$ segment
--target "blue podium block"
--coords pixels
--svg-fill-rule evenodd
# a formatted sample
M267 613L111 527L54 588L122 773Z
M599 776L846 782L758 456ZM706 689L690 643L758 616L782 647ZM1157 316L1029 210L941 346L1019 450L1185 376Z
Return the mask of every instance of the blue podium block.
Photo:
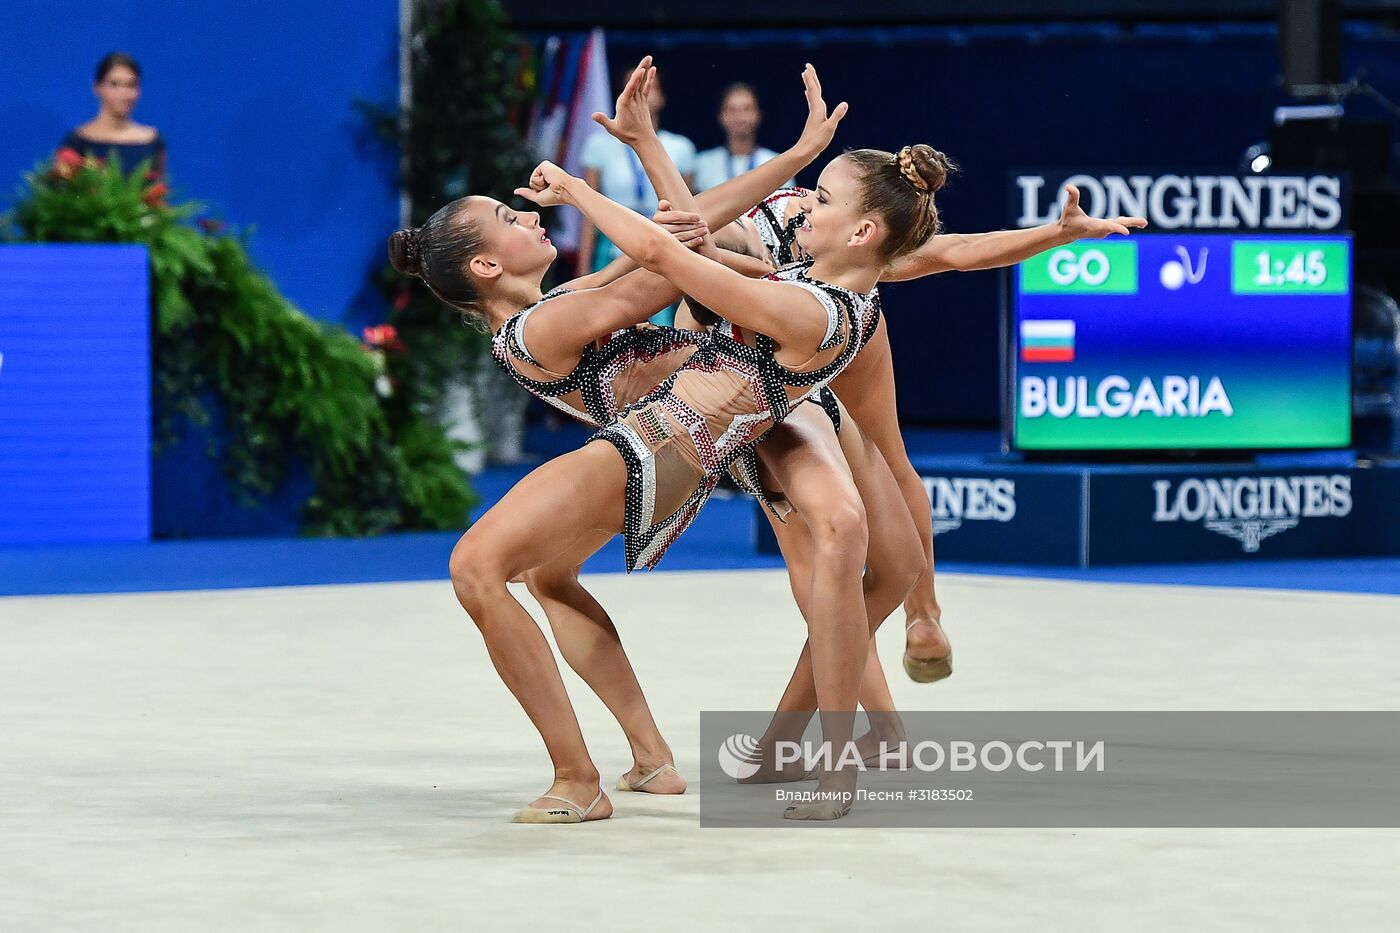
M25 245L0 247L0 544L135 541L151 537L151 376L148 259L145 247L118 245Z

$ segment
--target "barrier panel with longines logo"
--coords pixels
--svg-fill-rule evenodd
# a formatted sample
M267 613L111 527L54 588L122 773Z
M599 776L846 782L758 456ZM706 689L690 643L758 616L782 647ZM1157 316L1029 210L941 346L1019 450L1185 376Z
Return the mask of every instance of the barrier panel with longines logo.
M1089 480L1087 563L1091 564L1360 556L1400 553L1391 530L1400 515L1400 469L1316 468L1279 469L1218 467L1154 472L1132 469L1096 471Z
M949 560L1003 563L1075 563L1078 558L1081 516L1078 506L1084 481L1077 471L1026 468L997 471L963 471L921 475L929 497L938 554Z
M1400 467L1265 467L1248 465L1146 466L1070 466L1011 464L977 469L921 470L930 501L939 560L955 562L1042 564L1066 566L1389 555L1400 554ZM777 545L764 519L759 518L759 550L776 554Z

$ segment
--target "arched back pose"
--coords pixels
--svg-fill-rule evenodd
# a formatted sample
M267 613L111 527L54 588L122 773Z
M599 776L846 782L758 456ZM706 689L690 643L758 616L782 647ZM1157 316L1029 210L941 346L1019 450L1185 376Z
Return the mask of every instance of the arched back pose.
M839 403L829 394L822 399L826 414L814 406L801 406L758 447L757 457L736 463L743 484L762 495L757 462L763 462L770 487L781 488L791 502L787 487L799 481L821 485L827 494L789 516L788 522L802 526L802 568L807 568L813 553L836 528L819 509L830 506L861 517L869 533L863 591L865 614L871 631L898 606L919 572L917 535L892 476L873 446L839 410ZM672 766L669 749L660 738L610 620L578 581L578 566L606 537L594 541L582 552L529 572L524 579L544 608L565 658L611 709L626 733L636 761L617 786L663 793L683 792L685 785ZM676 335L650 328L613 334L601 347L586 347L577 354L579 364L569 373L545 370L502 328L495 343L497 360L527 389L581 419L599 426L618 416L619 408L637 397L636 387L648 385L673 369L689 346ZM642 83L649 60L645 58L618 102L616 120L599 119L618 138L635 147L657 190L686 204L691 197L646 120ZM894 706L877 659L869 660L859 702L871 713L893 713ZM805 69L810 124L823 149L842 110L828 118L814 69ZM739 204L748 204L768 187L760 171L742 176L748 190ZM793 592L806 616L811 576L793 580ZM719 225L737 213L733 199L727 215L711 211L705 219ZM749 262L749 274L771 270L771 265ZM796 675L811 679L810 661ZM833 426L849 425L838 439ZM870 296L854 296L867 309ZM900 738L873 734L871 740ZM907 185L893 180L898 192Z
M598 785L547 644L504 586L513 576L570 552L590 531L624 532L631 567L655 562L704 501L720 471L798 402L814 393L852 358L868 309L853 297L868 293L877 271L867 245L879 235L873 223L859 224L853 191L830 214L832 248L850 250L827 262L825 281L804 271L791 282L752 282L688 251L656 227L546 164L537 173L541 200L576 200L607 235L644 265L656 266L744 329L741 339L708 339L664 387L597 436L609 444L590 444L533 472L464 535L451 561L456 592L485 635L493 661L545 737L556 766L556 796L573 802ZM444 298L481 311L498 330L513 318L530 354L547 369L567 372L579 347L637 322L646 276L629 276L609 286L540 300L539 281L554 255L533 214L518 214L495 202L474 198L452 204L414 236L397 234L393 246L399 268L419 272ZM855 686L865 657L865 625L860 603L860 575L866 545L857 533L832 537L841 547L819 556L812 603L823 605L822 623L810 618L816 686L829 740L844 741L825 714L847 712L855 707ZM599 789L587 807L526 808L525 819L597 818L609 809ZM837 164L829 181L837 192L854 185ZM859 226L846 243L836 224Z
M817 195L802 205L807 222L798 234L813 262L782 270L765 280L749 280L685 249L648 223L607 200L552 164L541 163L529 188L518 192L546 205L573 203L586 212L629 255L648 269L664 273L674 284L731 322L726 331L716 331L677 376L684 378L700 369L743 377L753 392L783 407L784 399L804 399L847 364L873 319L875 283L889 259L921 244L937 225L932 193L941 185L946 168L936 151L918 146L902 158L866 149L834 160L823 172ZM815 705L823 715L823 736L839 744L849 734L854 695L833 688L864 667L866 647L849 623L860 612L859 583L865 541L852 522L851 533L833 536L832 554L817 548L808 607L810 662L815 674ZM666 440L671 431L633 413L598 434L613 440L633 470L630 494L648 503L646 461L628 455ZM677 527L687 523L713 483L702 480L700 487L662 523L650 524L646 508L629 530L643 535L628 545L630 562L647 562L660 535L668 543ZM826 790L853 790L854 773L823 774ZM793 495L799 509L831 521L841 521L841 510L808 509ZM827 720L839 711L845 724L832 728ZM801 485L799 477L784 489L794 495ZM846 808L833 806L825 818L840 816ZM827 490L803 490L816 501ZM851 705L836 705L831 700L848 696ZM812 311L824 311L825 325ZM699 360L713 349L715 358ZM850 554L858 535L860 547Z
M632 747L635 764L619 785L664 793L683 793L686 784L671 766L671 753L656 727L612 625L603 609L577 582L577 566L612 535L604 531L526 575L532 592L546 609L562 653L617 717ZM529 390L583 420L603 426L662 378L671 374L696 350L696 334L674 333L644 325L611 333L595 343L568 346L567 372L551 371L532 355L549 356L537 345L540 316L533 309L496 330L496 357ZM836 490L847 490L846 512L820 536L849 548L841 521L849 522L866 501L878 502L893 520L881 523L872 539L867 558L874 573L866 575L866 601L883 601L882 619L902 599L918 570L909 557L917 549L914 528L903 514L893 478L883 466L881 495L848 489L853 482L861 488L866 472L858 458L874 451L868 443L855 449L848 469L832 435L832 445L820 456L809 451L774 456L800 465L803 473L814 477L818 467L838 472L822 487L835 506ZM726 207L729 219L774 184L808 163L828 144L845 106L828 116L813 69L804 71L810 115L799 144L744 180L748 193L736 206ZM616 267L572 282L552 294L551 303L568 291L592 287L596 297L633 302L641 319L678 295L667 282L639 287L645 280L618 282ZM421 275L444 300L460 308L481 310L475 281L453 273L465 250L444 251L446 273L397 257L396 266ZM831 435L830 420L817 407L803 405L765 446L777 449L800 447L802 434L823 428ZM453 240L446 212L441 212L419 234L397 233L391 250L410 245L415 255L425 254L425 243L435 245ZM657 182L689 198L677 177ZM649 60L638 69L634 92L639 91ZM478 249L486 238L480 230L472 232ZM847 432L846 445L859 442L854 432ZM487 280L501 274L488 267Z
M872 630L898 605L919 571L917 535L886 465L852 422L838 440L832 422L841 423L838 403L827 394L821 408L802 404L761 444L759 457L768 467L772 487L791 484L795 475L826 493L788 520L803 527L803 567L823 540L837 535L854 516L870 515L863 593L867 622ZM608 707L625 731L635 762L618 783L619 789L682 794L687 786L678 773L607 613L578 582L578 566L611 536L604 532L550 563L527 572L523 578L546 612L562 655ZM696 334L670 332L644 325L612 333L595 344L571 348L568 372L544 368L527 348L536 346L528 313L496 331L494 357L524 388L579 419L601 428L683 364L697 348ZM806 67L803 76L809 112L802 138L769 168L746 173L708 219L718 224L732 219L777 182L804 166L827 146L845 108L828 115L814 68ZM688 202L691 197L646 116L648 57L638 66L618 102L616 120L595 115L620 140L636 147L656 189ZM892 712L894 707L877 660L869 662L859 701L869 712ZM617 265L562 286L554 295L615 282L622 271ZM805 614L811 575L793 586ZM747 482L755 487L756 464L746 459L742 465ZM747 275L771 272L771 266L749 260ZM653 303L666 302L675 292L665 282ZM814 510L824 507L839 511L834 522ZM689 238L695 230L678 230L678 237ZM811 679L809 658L802 675ZM741 258L726 253L726 263Z
M832 529L821 507L837 507L868 517L868 550L863 590L867 621L871 635L906 595L921 566L916 530L903 505L894 478L877 450L842 411L835 397L826 397L829 421L808 410L791 417L757 448L756 456L735 464L741 484L764 499L764 484L780 489L797 511L784 522L773 508L766 510L789 565L793 593L805 617L811 605L811 557L821 545L817 539ZM864 202L875 208L890 228L912 232L908 239L884 244L893 253L906 252L938 224L931 196L946 175L947 164L941 155L923 146L927 182L911 164L901 166L889 154L857 153L848 158L866 158ZM644 58L618 101L615 121L594 115L616 138L633 147L655 186L682 207L700 206L681 182L646 117L644 89L636 82L651 62ZM872 715L863 753L878 749L881 742L896 744L904 737L878 657L871 651L860 692L860 704ZM759 174L751 171L704 197L712 202L703 219L716 226L726 224L766 189L753 184ZM543 568L528 578L537 591L551 585L561 593L585 596L577 581L577 565ZM804 651L784 699L817 707L811 684L810 658ZM805 503L788 491L799 479L847 494L845 502L832 497ZM809 64L804 71L809 107L809 124L826 113L814 69ZM867 310L859 345L867 343L878 315L878 295L874 291L855 297ZM736 247L762 258L764 248L750 220ZM749 264L749 275L772 273L771 256ZM791 266L769 276L778 280L802 275L804 266ZM734 327L707 311L727 340L735 337ZM564 611L562 600L544 604L552 617ZM727 226L722 233L731 239L737 230ZM848 425L838 440L833 428ZM783 717L790 725L801 717Z
M909 459L898 424L892 356L887 324L882 313L867 346L831 386L892 469L922 542L924 570L905 601L906 631L905 671L916 682L934 682L952 674L951 647L941 627L941 611L934 588L934 551L931 507L921 479ZM881 277L882 282L905 281L947 271L974 271L1014 265L1046 250L1082 239L1098 239L1147 226L1141 217L1093 218L1080 209L1078 189L1067 187L1061 216L1056 222L1029 229L973 234L934 234L919 248L893 259ZM812 194L803 188L787 187L764 198L739 222L745 230L742 235L777 267L807 259L797 237L803 223L802 202ZM805 550L801 528L776 529L791 571L796 579L804 573L799 556ZM704 209L724 194L720 191L701 194L697 201ZM697 326L705 322L688 320L683 306L676 325ZM730 197L739 192L731 181Z
M497 667L544 735L555 761L558 796L574 801L598 784L550 655L537 629L505 589L506 580L567 553L588 529L627 533L630 564L653 563L706 497L718 471L799 401L814 393L850 359L867 309L851 297L869 294L881 265L873 246L887 235L881 224L862 214L855 178L839 159L823 174L823 188L837 200L813 205L810 249L817 261L789 282L747 280L685 249L649 222L607 201L549 164L537 171L537 197L548 203L576 202L627 252L744 328L737 339L710 339L663 389L598 436L612 444L591 444L532 473L465 535L454 553L453 574L459 597L482 629ZM478 307L498 328L540 297L538 282L553 253L532 215L518 215L495 202L473 198L444 210L415 237L395 239L399 267L422 272L443 298ZM810 619L816 686L828 739L841 742L840 728L830 728L825 714L850 711L866 648L859 585L865 543L851 533L836 552L817 555L812 597L824 620ZM583 345L636 320L640 312L628 277L608 287L556 296L531 309L526 350L552 370L550 354ZM535 808L541 819L598 817L607 809L599 790L588 807Z
M589 554L606 540L605 536L571 557L530 572L525 579L545 609L566 659L618 716L634 752L635 764L619 783L619 789L641 788L662 793L683 792L685 783L671 766L670 753L655 726L610 620L578 582L578 567ZM840 440L865 509L870 512L870 546L865 590L867 614L873 630L908 589L908 576L923 560L902 536L904 529L890 513L909 508L898 494L888 495L894 480L878 451L852 426ZM695 198L707 221L731 241L730 245L756 257L747 274L770 272L776 256L784 263L801 257L796 240L801 190L777 191L750 211L740 227L720 227L767 188L752 186L753 172ZM933 271L945 268L989 268L1022 260L1074 230L1065 240L1108 233L1108 222L1085 219L1072 199L1058 227L968 236L937 235L912 256L897 260L897 267ZM785 468L785 461L820 451L830 429L820 422L803 425L800 411L759 447L759 459L771 470ZM903 737L877 656L871 653L860 698L867 711L892 713L888 716L872 716L872 729L861 752L876 752L881 741L894 745ZM812 535L803 512L782 523L768 515L779 537L799 605L804 607L811 574ZM620 139L636 147L637 137L628 138L624 123L628 96L626 90L619 99L617 121L599 120ZM893 388L887 337L881 324L879 335L890 399ZM810 66L806 75L810 103L821 94ZM593 393L614 403L627 393L609 387ZM684 203L684 188L679 193L655 176L652 184ZM801 443L790 443L782 435L804 432ZM1076 213L1080 221L1101 225L1098 231L1074 224ZM898 437L892 404L886 421ZM607 406L594 405L595 416L609 416ZM790 690L784 704L803 701ZM514 358L509 364L531 370L528 363Z

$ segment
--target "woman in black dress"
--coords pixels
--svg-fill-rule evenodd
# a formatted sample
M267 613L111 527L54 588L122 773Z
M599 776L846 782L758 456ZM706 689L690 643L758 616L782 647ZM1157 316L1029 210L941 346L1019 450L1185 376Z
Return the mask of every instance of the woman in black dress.
M132 57L120 52L113 52L104 57L97 66L94 82L94 92L101 106L97 116L69 132L61 142L60 156L65 149L82 158L91 157L100 160L115 158L126 172L144 162L150 160L149 177L154 180L164 175L166 167L166 145L156 128L136 123L131 116L141 91L141 73L139 65Z

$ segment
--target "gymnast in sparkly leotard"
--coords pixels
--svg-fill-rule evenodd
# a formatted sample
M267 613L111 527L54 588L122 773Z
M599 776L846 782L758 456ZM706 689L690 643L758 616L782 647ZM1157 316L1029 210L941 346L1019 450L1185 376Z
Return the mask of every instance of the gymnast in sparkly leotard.
M689 503L745 445L761 437L794 403L814 393L853 356L860 329L846 299L813 285L746 280L676 244L648 222L599 198L579 182L546 165L537 171L536 196L574 198L625 252L722 313L744 331L747 339L694 355L658 394L648 397L616 426L638 438L656 431L652 444L664 444L667 493L694 484L673 513L683 522ZM530 474L467 533L454 553L453 576L460 600L481 628L499 670L542 731L561 773L553 796L589 805L563 809L582 819L607 814L602 798L582 796L591 782L570 780L578 768L559 768L561 762L588 762L558 676L541 678L536 648L553 667L540 635L504 587L506 581L566 549L582 531L625 531L626 499L640 488L622 452L627 447L644 460L643 452L613 430L581 449ZM534 218L481 199L470 199L442 218L442 236L433 224L396 242L401 266L420 273L445 298L456 288L483 284L481 307L496 326L538 300L522 301L552 256ZM827 711L852 710L868 637L859 594L865 542L849 535L840 547L820 557L833 571L821 579L836 591L815 596L830 625L810 619L818 700ZM636 295L623 288L606 295L558 295L533 312L529 323L564 346L578 347L616 331L624 313L637 315ZM882 262L873 245L879 237L875 224L866 224L854 241L855 252L832 261L827 277L814 265L810 278L858 294L869 293ZM840 215L859 213L852 200L857 179L838 165L830 185L852 192L831 213L833 246ZM773 363L746 367L734 347L756 348L764 340ZM564 372L540 345L529 333L526 347L543 369ZM555 817L544 797L539 818ZM670 477L689 472L687 485Z
M742 302L694 278L678 284L724 311L729 318L748 331L729 335L735 346L716 341L717 347L699 347L659 395L645 399L618 424L600 434L598 440L610 440L626 461L627 448L644 461L656 458L656 452L668 446L676 453L668 470L686 462L701 495L706 481L713 479L714 467L743 451L746 443L763 434L776 422L775 413L809 396L851 357L852 340L865 331L848 307L839 313L833 330L831 309L818 296L815 306L795 303L793 297L772 290ZM502 568L515 568L512 573L528 568L540 549L561 552L570 547L565 532L571 521L581 519L582 528L594 527L594 534L615 532L612 522L588 507L614 483L612 465L589 452L599 446L592 445L537 472L497 507L515 513L511 519L492 520L495 510L465 537L454 556L453 574L459 597L482 628L501 673L541 729L556 760L556 794L540 798L559 800L567 790L573 794L567 799L589 799L579 791L597 787L595 771L590 780L585 769L562 767L560 759L587 762L586 753L569 755L577 727L564 699L560 708L553 682L541 685L520 679L521 661L530 667L535 650L524 631L517 640L503 637L496 622L505 620L493 601L481 598L494 590ZM531 290L528 280L535 277L529 267L540 263L529 258L528 242L547 243L543 236L534 237L538 219L530 215L517 216L500 205L471 205L461 212L475 214L459 224L449 216L442 225L457 230L439 231L426 229L417 236L403 235L395 249L404 255L395 264L421 274L443 298L459 306L475 303L498 326L515 313L508 310ZM619 288L606 296L588 295L593 304L585 327L578 327L583 308L573 301L567 314L553 314L545 333L561 339L551 359L531 337L520 349L538 364L543 375L562 376L579 362L579 331L593 332L595 341L614 333L624 305L637 303L638 295ZM622 224L635 224L638 218L624 219L626 212L607 217L615 206L599 202L591 191L546 164L538 171L533 193L538 197L575 196L590 203L601 223L615 228L640 261L663 269L677 261L675 251L641 228L625 231ZM847 253L828 263L825 281L810 269L811 287L838 286L846 291L824 292L832 305L845 305L849 296L872 292L874 280L868 273L876 250ZM734 347L755 348L766 340L781 391L760 399L757 389L765 385L762 373L744 372ZM609 809L599 792L587 808L570 804L561 810L550 804L526 809L546 821L575 821L605 817ZM848 224L862 209L848 193L834 210L810 209L825 218L826 245L837 246L842 221ZM820 696L824 679L827 683L825 709L839 708L842 686L849 686L849 670L823 670L818 662L817 688ZM882 230L876 224L862 222L844 244L855 251L873 245L898 225ZM839 192L870 184L870 178L851 177L857 173L834 162L822 179L831 174L830 189ZM669 525L628 554L632 564L645 562L647 549L664 548L675 525ZM505 228L525 226L525 231L511 232L492 230L489 238L482 235L482 210ZM561 294L538 305L535 321L571 296ZM621 499L636 489L636 474L622 479ZM665 519L679 515L683 523L692 494ZM698 269L676 266L672 279L688 277ZM820 308L824 319L821 334L815 332L817 318L811 312ZM518 518L524 518L530 540L520 539ZM572 348L572 361L556 353L559 346ZM810 350L797 357L793 351L811 339ZM882 154L891 170L897 167L894 156ZM719 267L701 262L707 277ZM859 581L859 563L854 574L834 575ZM765 284L769 289L790 283L773 281ZM551 509L541 514L537 506L544 501ZM676 428L685 429L686 439L676 437ZM557 680L557 672L549 661L551 680ZM829 644L825 650L829 669L832 656ZM575 481L581 476L589 480L582 488ZM705 457L712 447L715 458L707 463ZM858 658L860 651L849 651L846 658ZM689 458L682 452L687 446L694 454ZM512 614L510 607L503 607L504 617ZM824 817L840 816L840 812L829 812ZM526 487L539 501L526 496ZM511 602L502 588L499 595ZM811 619L815 639L818 628Z
M727 324L702 337L694 332L639 326L621 330L583 348L578 364L568 374L549 371L530 355L523 333L528 319L551 300L570 292L558 289L506 321L493 338L493 354L527 390L575 415L582 412L602 429L598 437L614 444L628 464L630 479L624 528L628 569L654 566L702 507L720 476L742 457L751 484L757 492L757 478L752 471L753 444L788 415L794 405L820 395L827 383L851 361L874 314L874 301L849 290L811 280L804 265L771 274L770 281L792 284L817 298L827 317L826 330L812 357L792 366L778 362L772 338ZM657 386L643 397L641 387Z
M917 528L923 551L922 572L905 599L906 648L903 661L907 675L919 682L935 682L952 674L951 647L941 625L941 610L934 588L934 543L930 505L925 488L906 451L896 409L892 354L887 326L881 318L863 338L861 355L831 384L835 394L843 400L894 475L903 500ZM1021 262L1043 251L1081 239L1096 239L1145 227L1145 219L1138 217L1093 218L1080 209L1078 191L1071 186L1064 191L1062 215L1054 222L1027 229L975 234L936 234L916 250L894 258L881 277L881 282L909 280L948 271L972 271L998 268ZM796 236L802 223L801 201L811 193L800 187L784 187L767 196L736 222L755 254L777 266L806 259ZM801 526L774 526L791 574L797 580L804 574L800 556L807 548ZM692 326L684 305L677 317L677 326Z

